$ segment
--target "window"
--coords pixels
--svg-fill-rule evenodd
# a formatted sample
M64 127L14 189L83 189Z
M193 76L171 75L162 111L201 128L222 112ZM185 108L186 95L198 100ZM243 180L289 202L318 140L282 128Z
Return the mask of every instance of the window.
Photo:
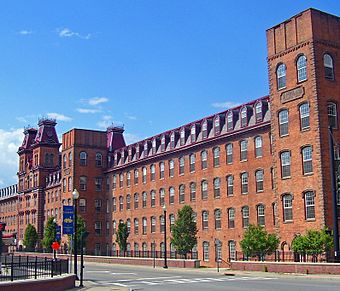
M285 222L294 220L293 219L293 215L292 202L292 195L290 194L285 194L283 197L283 218Z
M170 204L174 204L175 193L175 189L172 187L170 187L169 190L169 202Z
M138 169L135 169L134 172L134 183L137 184L138 184L138 180L139 174Z
M86 166L87 164L87 153L83 151L81 152L80 153L80 165L82 166Z
M175 215L174 214L170 214L169 216L170 226L170 231L172 231L172 229L175 223Z
M126 197L126 209L129 210L131 209L131 196L129 193Z
M229 111L227 115L227 131L229 131L233 130L233 112L231 111Z
M260 102L256 103L255 109L255 113L256 123L261 122L263 118L262 108L262 104L263 103Z
M236 258L236 245L235 241L232 241L232 240L228 242L229 248L229 259L231 260L235 260Z
M95 234L97 235L101 235L102 224L101 221L96 221L95 224Z
M142 234L146 234L147 232L147 219L148 218L144 217L142 219Z
M159 175L160 179L163 179L164 177L164 173L165 169L164 162L160 162L159 165Z
M302 149L303 171L303 174L308 174L313 173L312 156L312 148L311 146L307 146Z
M96 199L95 202L95 208L97 212L100 212L101 210L102 204L102 200L100 199Z
M337 207L338 219L340 219L340 194L338 191L337 196Z
M79 181L80 185L80 190L85 191L87 188L87 177L83 176L81 176ZM64 180L65 182L67 181L65 180Z
M112 199L112 204L113 212L116 212L116 199L114 196Z
M217 135L220 133L220 118L221 117L217 116L214 121L214 134Z
M244 228L248 227L249 223L249 208L248 206L244 206L243 208L242 206L242 224L243 228Z
M279 128L280 136L282 137L288 135L288 121L289 123L288 116L288 110L283 110L279 112Z
M246 127L248 122L247 117L247 107L243 107L241 111L241 127Z
M207 151L205 150L201 152L201 169L206 169L207 167Z
M95 190L97 191L101 191L102 189L102 179L101 177L97 177L96 179L95 177Z
M264 184L264 173L262 169L261 170L257 170L255 173L256 185L256 192L262 192L264 189L263 182Z
M147 204L147 194L148 193L144 192L142 194L142 207L145 208L146 208Z
M157 150L157 141L155 137L152 141L152 153L155 154Z
M196 159L195 154L190 154L189 158L190 166L190 172L194 172L195 170L195 161Z
M285 64L281 63L277 68L276 74L277 76L277 84L278 90L282 89L286 87L286 68Z
M151 219L151 233L155 233L156 231L156 217L152 216Z
M213 182L214 186L214 198L220 198L220 178L214 178Z
M309 105L308 103L304 103L299 107L300 115L300 122L301 130L308 129L310 126L310 118Z
M213 165L214 167L218 167L220 164L220 149L219 147L215 147L213 150Z
M231 164L233 161L233 145L230 143L226 145L226 160L227 164Z
M184 157L180 157L179 160L179 175L185 174L184 173L184 168L185 162Z
M265 224L265 208L263 204L259 204L257 207L257 219L258 225L260 225L264 226Z
M112 188L115 189L116 189L117 183L117 175L115 175L117 174L113 175L113 181Z
M139 207L139 195L140 194L136 193L134 195L134 209L138 209Z
M325 54L323 58L324 63L325 77L327 79L334 80L334 70L333 61L332 57L328 54Z
M165 151L166 143L165 145L166 141L165 135L163 135L161 139L161 150L162 152Z
M196 140L196 127L194 124L191 128L191 143L195 142Z
M305 215L307 220L311 219L315 219L315 197L314 192L310 191L306 192L305 192L304 196L305 200Z
M158 218L160 218L160 232L163 233L164 233L165 223L164 215L162 215Z
M161 188L159 192L161 193L159 194L160 200L160 206L164 206L165 202L165 189L163 188Z
M216 209L214 212L215 224L215 229L221 229L221 211L220 209Z
M209 242L205 241L203 243L203 261L209 261Z
M123 209L123 198L121 195L119 198L119 210L122 211Z
M228 211L228 228L231 228L229 229L235 228L235 209L233 208L229 208Z
M65 153L63 156L63 168L66 168L67 166L67 157Z
M246 140L242 140L240 143L240 160L243 161L247 160L248 143Z
M201 196L203 200L206 200L208 197L208 182L205 180L204 179L201 183Z
M185 187L183 184L179 186L179 203L184 203L185 199Z
M262 157L263 152L262 147L262 138L261 136L257 136L256 138L255 136L255 157L257 158Z
M145 185L146 182L146 179L147 171L146 167L143 167L142 170L142 181Z
M248 192L248 174L249 173L245 172L241 174L241 193L243 194L247 194Z
M72 176L68 177L68 190L70 193L73 189L72 181L72 177L70 177Z
M173 131L170 136L170 147L171 149L175 148L175 134Z
M127 228L127 232L130 233L131 231L131 220L128 218L126 222Z
M301 55L297 60L297 72L298 82L301 82L307 80L307 60L305 56L303 55Z
M185 137L186 139L185 132L185 128L182 128L180 132L180 144L181 146L185 145Z
M192 182L191 184L190 182L190 201L195 201L196 199L196 183Z
M126 175L126 179L127 187L130 187L131 183L131 173L129 170Z
M290 168L291 164L290 158L291 159L289 151L285 151L281 153L281 176L282 178L286 178L291 176L291 172Z
M156 193L153 189L150 194L151 198L151 207L155 207L156 203Z
M123 187L124 175L123 173L120 173L119 178L119 187L122 188Z
M329 126L331 126L333 128L337 128L337 108L336 104L332 102L328 102L327 105L328 116Z
M207 230L208 228L208 212L206 211L202 211L202 228L203 230Z
M205 120L202 125L202 138L207 138L208 136L208 127L207 120Z
M228 175L226 179L227 181L227 196L233 196L234 183L234 179L233 175Z
M154 164L153 163L150 167L150 177L151 181L154 181L155 179L155 175L156 169Z
M147 157L148 155L148 141L145 141L144 146L144 156Z
M169 162L169 175L170 177L174 177L174 162L175 161L171 160Z
M102 154L100 153L96 153L95 163L97 167L101 167L102 165Z

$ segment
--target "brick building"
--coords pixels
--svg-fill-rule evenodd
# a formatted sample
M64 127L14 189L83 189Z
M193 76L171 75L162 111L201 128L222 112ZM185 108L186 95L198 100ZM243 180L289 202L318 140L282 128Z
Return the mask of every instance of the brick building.
M270 95L187 124L130 145L125 145L123 128L112 127L105 131L73 129L63 135L62 149L55 133L55 122L50 120L39 121L39 129L26 129L24 141L18 152L20 157L17 203L18 210L17 229L20 238L28 221L34 222L40 235L47 217L53 215L60 223L62 204L72 204L72 192L75 187L80 193L79 212L84 218L90 235L87 247L88 253L105 254L117 249L114 232L120 220L127 221L130 232L128 248L132 250L163 250L164 220L169 225L173 224L178 210L185 204L191 205L195 211L198 230L197 250L203 265L213 265L217 255L227 258L237 250L245 228L251 223L264 225L268 231L278 233L281 240L281 249L288 250L295 236L311 228L333 227L331 181L328 129L329 125L333 126L334 156L337 167L340 161L338 108L340 100L340 32L339 17L313 9L308 9L267 31L269 83ZM163 205L167 207L167 218L163 217ZM5 203L13 198L8 197L0 201ZM336 203L340 211L340 196ZM168 240L168 250L172 248Z

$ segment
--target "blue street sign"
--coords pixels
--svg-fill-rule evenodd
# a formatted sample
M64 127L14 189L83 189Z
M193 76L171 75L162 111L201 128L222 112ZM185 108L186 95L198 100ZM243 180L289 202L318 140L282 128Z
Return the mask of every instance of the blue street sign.
M58 225L56 227L56 235L55 239L56 241L60 241L61 239L61 227L62 226Z
M66 234L72 235L74 231L73 227L74 223L74 210L73 206L68 206L64 205L63 208L63 232L64 236Z

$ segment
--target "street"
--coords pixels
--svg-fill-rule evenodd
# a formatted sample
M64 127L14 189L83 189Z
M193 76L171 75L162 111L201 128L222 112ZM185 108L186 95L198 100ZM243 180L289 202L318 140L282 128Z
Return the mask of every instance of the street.
M85 272L85 285L88 287L127 287L131 290L178 290L178 288L185 290L205 291L206 290L253 290L251 291L273 290L277 291L300 290L316 291L340 290L340 276L298 275L286 275L267 273L259 273L226 271L222 268L218 274L217 269L178 269L172 268L166 269L141 266L100 264L94 263L86 263Z

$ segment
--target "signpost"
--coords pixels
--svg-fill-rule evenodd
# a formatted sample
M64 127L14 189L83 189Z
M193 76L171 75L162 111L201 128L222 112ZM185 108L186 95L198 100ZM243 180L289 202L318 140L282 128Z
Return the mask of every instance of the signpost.
M73 206L68 206L64 205L63 208L63 234L69 235L73 235L74 231L74 211Z
M58 225L56 227L56 233L55 240L59 242L61 241L61 227L62 226Z

